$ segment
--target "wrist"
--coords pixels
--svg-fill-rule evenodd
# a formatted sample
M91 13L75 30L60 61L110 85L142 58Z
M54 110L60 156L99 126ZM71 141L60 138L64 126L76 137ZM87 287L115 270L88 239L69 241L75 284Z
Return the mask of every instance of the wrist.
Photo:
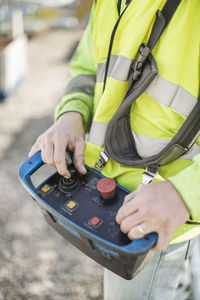
M83 123L83 118L81 113L73 111L69 111L71 112L67 112L59 116L59 119L58 117L57 121L70 120L77 120L75 121L81 120Z
M175 197L173 198L177 199L178 202L182 204L182 210L184 213L186 221L191 218L190 212L188 208L181 195L174 185L168 180L166 180L166 181L168 185L172 191Z

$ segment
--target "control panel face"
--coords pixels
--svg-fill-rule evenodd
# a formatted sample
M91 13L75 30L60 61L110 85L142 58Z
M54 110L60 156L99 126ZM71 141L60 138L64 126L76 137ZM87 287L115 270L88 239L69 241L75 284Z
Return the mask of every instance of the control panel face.
M55 210L61 214L67 219L78 225L88 231L108 241L121 246L129 244L131 242L126 235L121 232L118 224L116 223L115 218L118 210L121 206L127 193L127 192L117 185L113 184L113 179L106 182L105 181L101 182L102 178L101 176L88 170L87 174L83 176L72 171L72 177L68 180L56 173L40 185L36 192L43 200ZM101 187L97 189L97 183ZM103 194L101 194L101 189L103 190Z

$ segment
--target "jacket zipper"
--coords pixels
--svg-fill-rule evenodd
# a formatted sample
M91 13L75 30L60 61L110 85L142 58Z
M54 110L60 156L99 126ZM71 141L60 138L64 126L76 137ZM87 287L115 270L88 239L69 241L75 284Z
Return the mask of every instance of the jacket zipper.
M104 78L103 92L104 92L106 83L107 76L109 65L111 54L113 43L116 31L118 27L120 21L122 17L129 5L131 1L131 0L126 1L127 6L125 8L121 14L120 13L121 6L122 2L121 0L118 0L118 4L117 7L119 15L119 17L113 29L111 36L108 53L107 57L106 68ZM109 156L105 149L105 147L100 153L98 161L96 162L94 168L99 171L101 172L102 169L108 161L109 160Z
M104 92L106 84L106 82L108 71L110 60L112 48L115 35L117 29L120 21L122 17L129 5L131 1L130 0L128 4L125 8L121 14L120 13L121 2L120 0L118 1L118 5L117 8L118 6L119 17L117 21L118 22L116 22L111 35L109 47L107 58L105 73L104 78L103 92Z

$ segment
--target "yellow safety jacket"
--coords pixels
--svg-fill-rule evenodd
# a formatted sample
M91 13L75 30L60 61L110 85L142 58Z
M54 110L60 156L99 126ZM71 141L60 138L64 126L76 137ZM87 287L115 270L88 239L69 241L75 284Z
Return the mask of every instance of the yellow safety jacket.
M93 167L103 149L105 132L109 121L119 106L127 91L129 70L137 55L140 45L147 42L155 19L157 10L162 9L167 0L133 0L127 5L124 0L119 11L117 5L117 0L96 0L93 5L88 26L85 31L71 63L71 77L68 83L66 95L62 98L56 110L56 119L64 113L70 111L76 111L82 113L85 131L89 131L85 152L85 162L88 166ZM131 125L138 153L142 157L147 157L158 153L173 137L197 102L200 88L200 0L183 0L179 6L170 22L152 52L158 66L159 73L148 88L136 101L132 106L131 113ZM171 181L182 197L190 212L192 221L200 221L200 137L191 150L180 158L159 168L159 174L162 179ZM115 178L117 182L131 191L135 190L141 182L144 169L126 167L110 159L101 172L106 176ZM171 243L177 243L194 237L200 234L200 226L184 224L173 234Z

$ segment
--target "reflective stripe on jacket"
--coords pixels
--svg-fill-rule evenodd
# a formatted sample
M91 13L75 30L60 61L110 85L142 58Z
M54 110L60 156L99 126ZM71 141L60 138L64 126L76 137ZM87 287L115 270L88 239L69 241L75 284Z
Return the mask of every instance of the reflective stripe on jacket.
M83 116L85 130L89 132L88 140L86 144L85 155L86 164L93 167L99 156L99 152L103 149L105 132L107 124L119 106L127 90L129 70L136 57L140 45L147 42L156 16L156 11L164 6L166 0L156 0L138 1L134 0L127 6L123 3L120 17L118 12L116 0L96 0L91 11L90 20L71 63L71 70L72 76L67 87L67 93L61 100L56 111L56 118L68 111L79 111ZM159 152L173 137L198 100L200 85L200 52L199 48L200 40L200 29L199 25L200 11L200 0L187 1L183 0L152 52L158 66L159 74L145 92L137 100L132 106L131 115L131 127L136 143L136 147L140 156L147 157ZM196 221L200 220L200 137L190 151L182 157L167 165L160 167L159 174L164 179L169 179L180 193L190 211L192 219ZM107 176L116 178L119 183L132 191L136 189L141 182L142 174L144 170L122 166L110 159L102 173ZM200 226L182 225L174 234L172 239L173 243L192 238L200 233Z

